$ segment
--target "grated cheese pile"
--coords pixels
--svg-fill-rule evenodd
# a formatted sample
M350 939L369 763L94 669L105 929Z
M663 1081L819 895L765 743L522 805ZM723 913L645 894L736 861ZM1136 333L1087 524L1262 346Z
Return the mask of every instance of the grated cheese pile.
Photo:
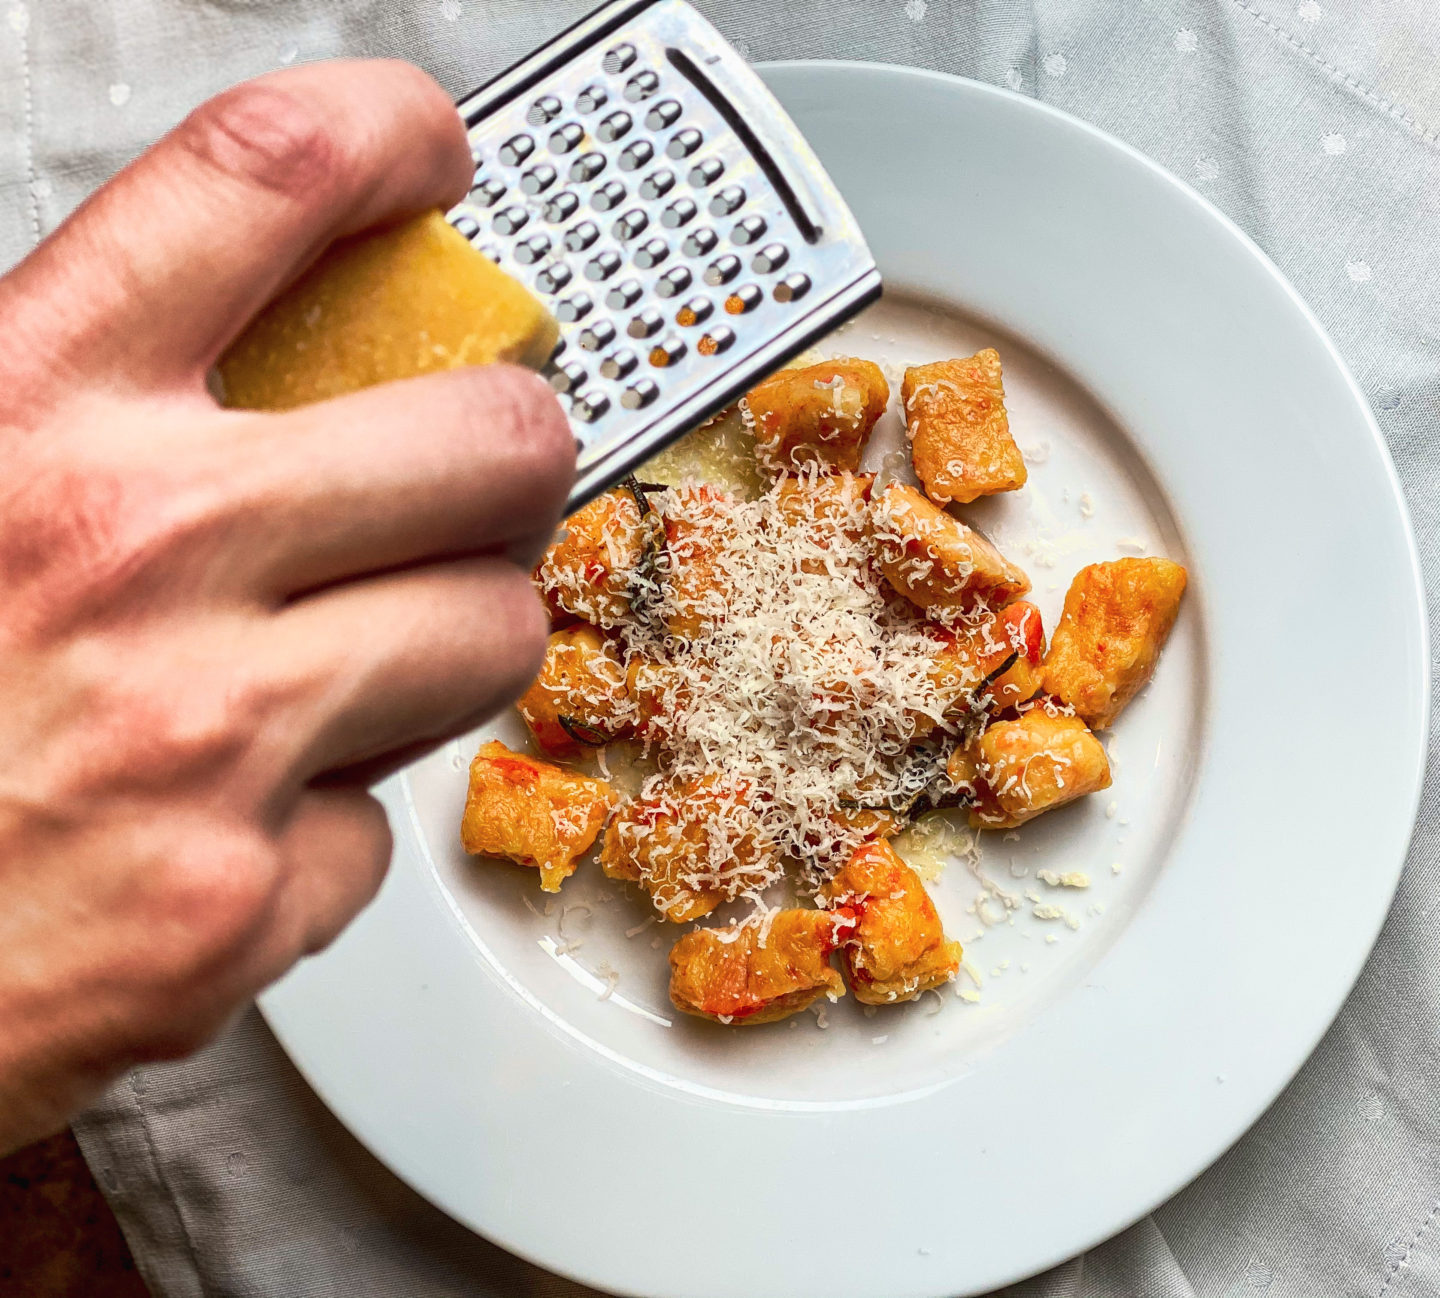
M686 890L754 900L793 871L802 891L811 892L867 838L900 827L900 814L928 787L946 787L941 736L958 732L957 708L978 680L934 670L943 633L891 589L873 561L876 544L894 533L881 505L866 501L865 480L811 473L777 481L753 501L698 483L645 492L644 557L627 561L625 544L609 544L609 555L623 569L629 609L616 617L613 599L577 612L613 627L646 743L659 765L639 790L644 816L616 816L637 858L653 860L667 844L690 843L686 873L669 881ZM981 606L969 618L991 644L990 613Z

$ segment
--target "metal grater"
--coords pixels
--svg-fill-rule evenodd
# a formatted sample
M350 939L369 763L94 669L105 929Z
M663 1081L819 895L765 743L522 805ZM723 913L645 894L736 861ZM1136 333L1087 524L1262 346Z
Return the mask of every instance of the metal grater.
M544 372L566 406L579 444L578 475L569 506L572 511L669 442L731 403L757 381L879 296L880 276L855 220L798 130L739 53L684 0L614 0L460 102L476 162L472 192L448 216L453 225L502 268L534 291L560 321L560 340Z

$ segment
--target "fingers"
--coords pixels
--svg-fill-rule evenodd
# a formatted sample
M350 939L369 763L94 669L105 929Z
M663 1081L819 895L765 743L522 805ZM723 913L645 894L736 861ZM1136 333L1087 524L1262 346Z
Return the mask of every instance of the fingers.
M473 169L463 126L444 91L417 68L397 61L338 61L285 70L236 87L205 103L148 152L95 194L10 279L0 300L11 325L62 362L105 367L118 382L198 384L219 353L261 307L336 237L458 200Z
M392 839L384 808L362 788L345 785L322 785L309 788L301 797L278 839L286 876L281 929L289 931L288 950L280 954L285 966L300 954L312 954L328 945L351 919L373 898L383 879L391 855Z
M282 415L235 415L227 427L240 447L231 488L237 535L247 537L238 575L263 599L277 601L349 577L425 560L500 550L528 568L555 530L574 472L574 440L559 404L545 383L529 372L505 365L448 372L384 386Z
M304 598L275 616L269 652L299 678L324 682L307 705L308 717L297 720L297 733L307 737L292 761L292 777L303 782L330 771L348 770L408 746L436 743L469 730L519 696L538 672L549 625L526 572L502 558L471 558L348 583Z
M424 757L435 749L436 743L433 739L405 745L345 767L336 773L336 778L359 787L371 789L392 775Z

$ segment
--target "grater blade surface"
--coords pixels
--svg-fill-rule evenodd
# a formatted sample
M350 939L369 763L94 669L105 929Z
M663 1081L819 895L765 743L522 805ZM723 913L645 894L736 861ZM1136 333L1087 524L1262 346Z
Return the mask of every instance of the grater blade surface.
M577 479L568 508L575 509L671 441L728 405L757 381L879 296L880 274L853 217L799 131L741 55L686 0L613 0L460 102L476 166L471 192L448 214L453 226L545 303L560 323L560 341L544 372L565 405L579 445Z

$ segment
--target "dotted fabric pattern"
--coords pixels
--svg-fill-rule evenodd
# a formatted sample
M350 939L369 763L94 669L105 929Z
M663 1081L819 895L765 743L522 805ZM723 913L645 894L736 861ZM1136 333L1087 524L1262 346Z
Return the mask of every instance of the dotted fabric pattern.
M1320 316L1368 395L1408 492L1433 609L1440 609L1440 492L1435 471L1440 396L1440 10L1420 4L1375 6L1356 0L838 0L700 0L700 8L752 58L859 57L942 69L996 83L1060 106L1131 142L1196 187L1242 226L1278 264ZM1440 936L1431 918L1440 887L1440 789L1431 770L1410 860L1390 920L1350 1002L1299 1077L1241 1142L1189 1188L1119 1237L1008 1292L1009 1298L1423 1298L1440 1290L1440 1117L1433 1086L1440 1029ZM403 1293L412 1298L527 1294L550 1298L587 1292L507 1256L431 1210L363 1152L308 1091L253 1012L199 1058L130 1076L77 1125L83 1145L158 1298ZM335 55L399 54L428 67L457 97L589 8L589 0L357 0L0 0L0 265L18 258L90 190L211 92L276 66Z

